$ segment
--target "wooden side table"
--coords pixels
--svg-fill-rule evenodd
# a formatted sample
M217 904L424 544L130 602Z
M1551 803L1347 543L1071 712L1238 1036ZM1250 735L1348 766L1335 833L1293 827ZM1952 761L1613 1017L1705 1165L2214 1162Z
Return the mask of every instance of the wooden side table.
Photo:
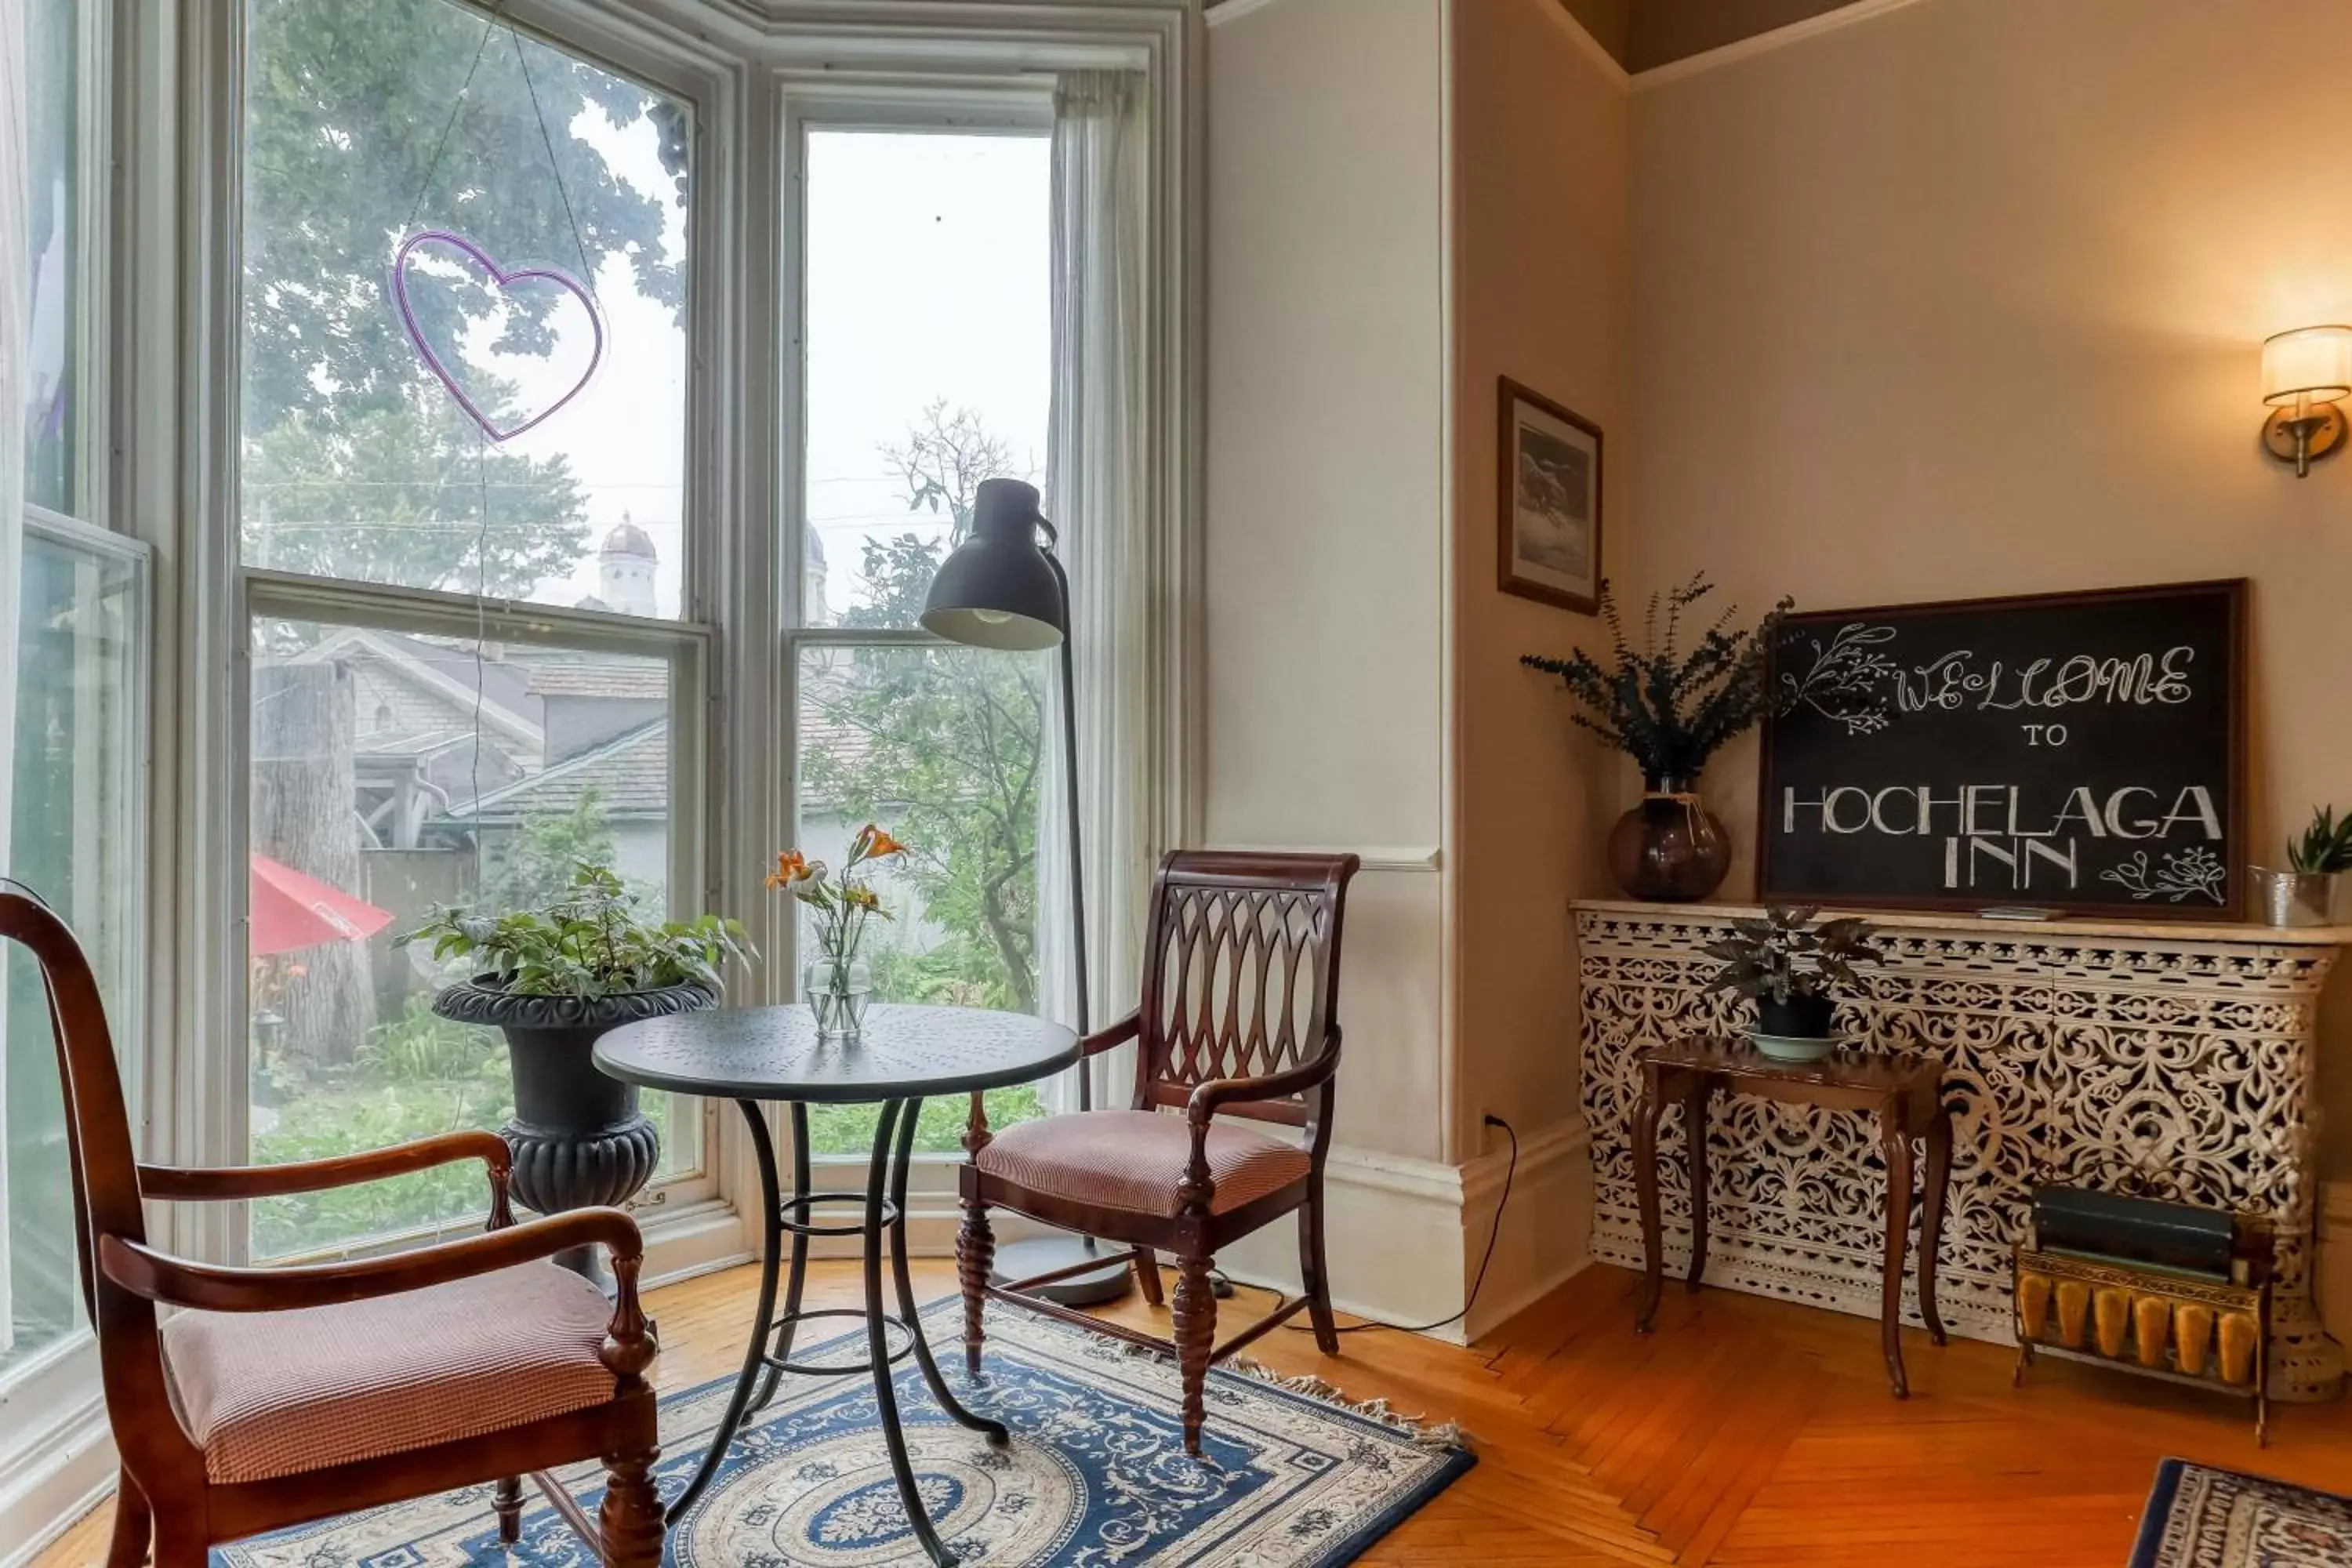
M1838 1110L1872 1111L1878 1117L1889 1182L1883 1272L1882 1337L1885 1362L1895 1398L1908 1397L1900 1339L1900 1295L1913 1200L1913 1138L1924 1141L1926 1163L1921 1225L1918 1295L1922 1317L1937 1346L1948 1342L1935 1300L1936 1267L1950 1168L1951 1124L1941 1093L1942 1063L1921 1056L1839 1053L1817 1062L1790 1063L1765 1057L1743 1041L1704 1037L1654 1047L1643 1058L1643 1092L1632 1125L1637 1192L1646 1268L1635 1327L1651 1331L1663 1285L1663 1238L1658 1179L1657 1125L1667 1102L1684 1105L1692 1204L1692 1245L1686 1288L1696 1291L1703 1279L1707 1243L1707 1113L1713 1096L1725 1090Z

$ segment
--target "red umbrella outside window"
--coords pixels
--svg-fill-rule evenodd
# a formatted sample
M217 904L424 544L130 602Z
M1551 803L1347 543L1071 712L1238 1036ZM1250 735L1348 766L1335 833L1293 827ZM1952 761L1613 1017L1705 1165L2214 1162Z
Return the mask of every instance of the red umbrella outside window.
M289 952L339 942L363 942L394 920L394 913L376 907L266 857L257 854L250 857L249 953L257 957Z

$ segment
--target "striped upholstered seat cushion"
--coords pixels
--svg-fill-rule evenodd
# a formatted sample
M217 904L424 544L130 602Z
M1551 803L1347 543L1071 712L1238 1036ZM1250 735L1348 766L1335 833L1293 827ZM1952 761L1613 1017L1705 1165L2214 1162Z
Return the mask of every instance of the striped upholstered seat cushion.
M1055 1116L1013 1126L996 1135L975 1160L981 1171L1034 1192L1137 1213L1172 1218L1179 1211L1178 1187L1191 1155L1189 1123L1176 1116L1140 1110L1102 1110ZM1218 1120L1211 1124L1204 1149L1214 1183L1212 1210L1222 1215L1305 1178L1311 1163L1306 1152L1256 1131Z
M208 1477L220 1484L254 1481L479 1436L604 1403L614 1396L615 1377L596 1360L612 1310L599 1291L578 1275L541 1261L401 1295L330 1307L267 1313L180 1312L163 1327L165 1352L185 1424L205 1453Z

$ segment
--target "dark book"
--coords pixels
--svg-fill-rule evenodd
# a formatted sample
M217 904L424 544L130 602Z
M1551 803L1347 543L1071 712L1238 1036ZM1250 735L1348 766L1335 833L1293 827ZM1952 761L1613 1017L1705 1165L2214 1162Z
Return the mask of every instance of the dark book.
M2072 1187L2046 1186L2034 1189L2032 1208L2036 1246L2041 1249L2160 1266L2219 1279L2230 1277L2236 1230L2234 1215L2230 1212Z

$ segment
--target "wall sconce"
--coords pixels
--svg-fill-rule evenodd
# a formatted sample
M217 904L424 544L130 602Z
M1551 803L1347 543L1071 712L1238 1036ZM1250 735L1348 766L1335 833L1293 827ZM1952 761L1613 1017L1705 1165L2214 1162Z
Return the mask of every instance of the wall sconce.
M2319 325L2281 332L2263 341L2261 387L2263 401L2274 408L2263 426L2263 441L2273 457L2294 465L2298 478L2307 475L2310 463L2331 453L2343 443L2347 419L2335 404L2352 395L2352 326Z

